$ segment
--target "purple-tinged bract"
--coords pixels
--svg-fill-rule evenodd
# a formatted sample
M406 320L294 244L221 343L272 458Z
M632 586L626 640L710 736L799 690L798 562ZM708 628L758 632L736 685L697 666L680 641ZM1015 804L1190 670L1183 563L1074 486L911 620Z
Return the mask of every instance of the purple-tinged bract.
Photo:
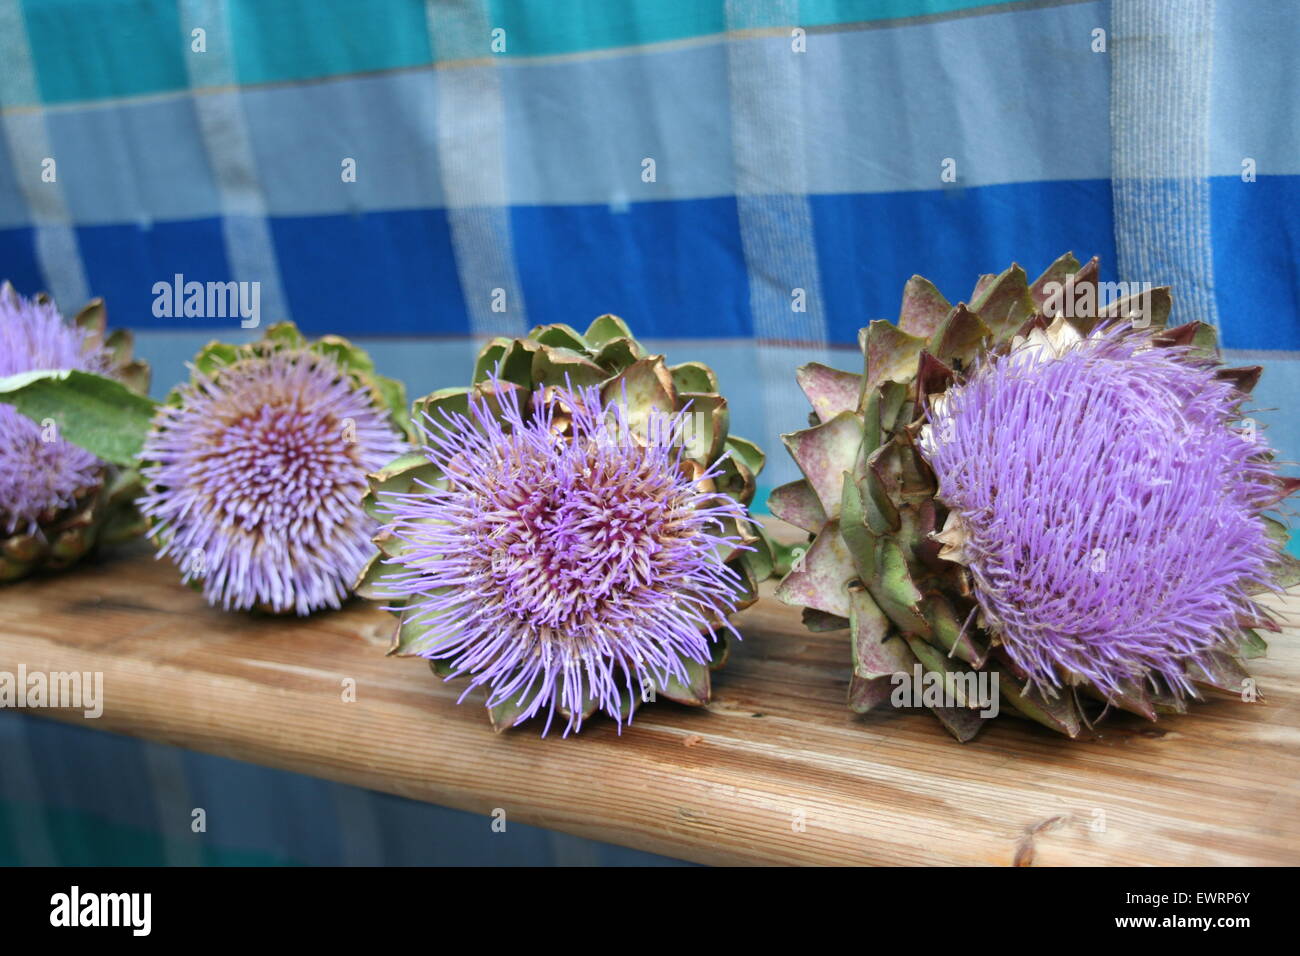
M1101 330L1053 355L1050 348L1015 352L984 362L962 385L947 389L922 444L939 480L939 497L956 517L964 537L961 546L984 620L1021 671L1050 694L1063 685L1089 682L1108 696L1157 678L1172 695L1196 694L1185 668L1212 665L1206 654L1237 649L1242 624L1262 615L1246 590L1271 583L1274 549L1260 513L1279 497L1263 434L1233 425L1240 416L1241 393L1209 363L1193 361L1184 348L1154 348L1124 325Z
M606 400L594 389L500 390L496 399L471 397L468 416L455 412L423 417L424 453L442 478L419 484L414 492L379 496L390 517L384 532L398 543L378 593L407 602L403 627L420 631L409 652L442 662L450 676L469 676L469 688L486 685L489 708L509 711L511 724L544 713L548 729L557 709L567 716L566 732L577 729L593 703L623 724L637 702L672 682L689 683L688 667L709 664L715 628L730 628L726 617L736 609L739 575L725 563L742 541L728 530L746 521L744 506L712 489L715 470L702 471L684 457L686 413L654 412L633 427L623 403Z
M35 532L42 520L76 504L77 500L100 482L102 464L95 456L67 442L6 404L0 404L0 529L6 534ZM0 378L34 370L73 369L101 373L109 369L109 355L86 331L65 321L52 301L20 297L8 283L0 286Z
M373 395L331 357L302 347L247 353L230 364L205 372L195 369L194 380L177 388L172 402L161 407L141 457L149 490L140 502L163 554L178 562L186 581L200 581L207 600L229 610L260 609L304 615L322 608L340 606L358 572L375 552L371 540L378 523L361 508L369 473L401 453L406 447Z

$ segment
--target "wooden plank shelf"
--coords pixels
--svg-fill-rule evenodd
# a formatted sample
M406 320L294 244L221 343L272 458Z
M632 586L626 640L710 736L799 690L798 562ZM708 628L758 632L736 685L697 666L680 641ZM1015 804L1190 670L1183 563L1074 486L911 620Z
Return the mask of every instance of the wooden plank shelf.
M663 702L644 708L620 738L610 720L594 718L579 736L540 738L540 723L495 736L477 702L456 706L457 686L440 683L423 662L385 658L392 617L362 602L303 620L269 619L212 610L140 545L70 573L22 582L0 590L0 671L103 671L104 715L88 725L484 814L503 807L510 819L700 862L723 864L1300 864L1300 643L1293 628L1271 636L1269 657L1250 663L1263 697L1261 702L1215 701L1152 725L1126 715L1106 721L1100 738L1072 742L1024 721L1000 718L973 743L957 744L927 713L885 712L857 718L844 707L850 655L844 636L807 633L795 612L767 596L739 619L745 638L715 682L715 701L705 710ZM1300 595L1275 605L1296 622ZM39 712L75 723L86 720L78 710ZM356 701L344 702L344 679L356 681Z

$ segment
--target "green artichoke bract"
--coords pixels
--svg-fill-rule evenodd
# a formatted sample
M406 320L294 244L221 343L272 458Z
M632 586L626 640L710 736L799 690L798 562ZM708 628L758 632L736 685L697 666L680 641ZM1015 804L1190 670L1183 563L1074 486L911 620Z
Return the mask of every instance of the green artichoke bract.
M374 473L368 508L387 524L376 540L382 553L363 573L356 590L384 602L400 616L390 654L428 658L436 673L488 688L487 709L497 730L540 715L550 724L557 712L572 731L599 708L623 725L641 704L658 696L694 706L709 702L712 671L726 660L731 614L756 600L758 584L771 573L772 553L747 516L764 455L755 444L728 433L728 409L713 371L696 361L668 367L661 355L649 355L618 317L597 317L584 334L562 324L537 327L525 338L491 340L479 354L470 386L442 390L415 401L413 416L424 437L422 449Z
M981 278L968 303L953 305L919 275L906 283L899 322L874 321L859 334L865 371L857 375L810 363L797 376L813 407L812 427L783 437L805 478L772 491L771 513L810 533L811 546L776 590L816 630L850 629L853 667L848 703L860 713L884 704L929 706L954 737L970 740L994 712L985 692L991 687L1001 707L1072 737L1115 707L1153 719L1210 690L1249 697L1254 688L1239 662L1265 650L1257 630L1277 626L1250 596L1300 582L1296 561L1284 552L1286 527L1266 512L1296 489L1296 480L1278 478L1269 447L1253 427L1239 428L1243 404L1261 370L1220 368L1214 328L1197 322L1166 328L1172 300L1168 288L1146 289L1101 306L1097 259L1083 266L1067 253L1031 283L1019 265Z
M145 526L133 503L140 489L139 475L130 467L121 468L95 457L67 441L59 419L37 394L21 409L0 405L0 572L0 581L13 581L38 570L67 568L99 544L111 544L139 534ZM149 372L145 363L132 359L132 336L126 329L106 334L106 311L102 300L92 300L67 324L50 299L42 294L30 300L21 298L7 282L0 286L0 375L9 386L49 369L72 369L109 376L137 395L147 391Z

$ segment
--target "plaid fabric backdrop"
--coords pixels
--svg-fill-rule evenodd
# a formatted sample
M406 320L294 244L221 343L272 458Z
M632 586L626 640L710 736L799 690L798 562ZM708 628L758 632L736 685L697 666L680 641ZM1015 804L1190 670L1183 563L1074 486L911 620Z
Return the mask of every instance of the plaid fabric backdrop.
M1065 250L1102 259L1103 278L1174 285L1176 319L1214 322L1232 361L1267 366L1256 404L1285 409L1300 386L1300 72L1292 64L1300 29L1288 0L1028 0L990 5L964 0L143 0L0 0L0 272L27 294L48 288L66 309L103 295L113 323L134 327L160 393L183 374L182 364L206 339L251 337L236 321L154 316L155 282L258 281L263 324L290 317L309 333L337 332L359 339L413 394L466 382L475 345L485 336L615 312L674 362L697 357L718 369L736 430L770 449L766 488L796 478L777 435L804 425L806 407L792 370L809 359L856 368L855 333L872 318L896 316L903 283L915 272L931 277L953 301L966 297L976 277L1018 260L1032 276ZM1258 413L1284 459L1300 459L1300 422L1279 413Z

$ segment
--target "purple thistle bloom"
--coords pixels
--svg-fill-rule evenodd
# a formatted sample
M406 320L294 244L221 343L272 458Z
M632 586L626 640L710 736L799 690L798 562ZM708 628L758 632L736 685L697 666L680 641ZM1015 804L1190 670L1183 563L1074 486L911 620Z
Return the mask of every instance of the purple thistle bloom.
M6 534L35 532L42 520L47 520L60 510L74 505L80 496L100 483L102 463L95 456L59 438L45 442L41 427L8 404L0 404L0 526ZM64 320L53 302L22 298L8 283L0 284L0 378L33 370L74 369L102 373L110 366L108 352L88 346L87 333Z
M939 497L957 517L944 534L969 568L985 625L999 637L1013 663L1044 692L1086 680L1108 695L1143 684L1178 697L1196 693L1183 670L1215 650L1236 650L1243 623L1259 619L1263 613L1247 594L1247 587L1272 581L1267 566L1275 554L1260 513L1280 498L1266 442L1251 431L1234 429L1243 395L1186 349L1153 347L1121 324L1053 349L1044 338L985 363L934 403L921 445L939 480Z
M139 504L163 544L158 554L171 556L181 567L186 581L201 578L206 599L227 609L261 608L304 615L325 607L339 608L361 568L374 553L372 537L378 525L361 507L368 488L367 475L402 453L406 447L382 410L333 359L305 350L283 350L239 360L210 377L195 372L195 380L178 388L179 404L162 406L140 457L149 489Z
M407 597L406 619L426 632L416 649L420 656L449 662L452 676L469 675L469 688L488 686L487 706L518 706L517 724L545 711L548 731L557 706L569 715L565 734L581 727L585 703L592 700L622 726L628 702L673 679L688 683L685 661L707 664L717 625L730 629L738 576L723 561L740 540L725 533L724 521L746 519L739 503L701 487L715 472L698 473L683 456L685 411L669 417L652 410L638 437L623 404L603 402L597 388L534 395L529 416L519 400L501 399L499 417L486 399L471 400L469 418L455 413L421 423L425 455L445 477L420 491L383 497L392 519L386 527L406 548L386 563L398 569L380 583L392 598Z

